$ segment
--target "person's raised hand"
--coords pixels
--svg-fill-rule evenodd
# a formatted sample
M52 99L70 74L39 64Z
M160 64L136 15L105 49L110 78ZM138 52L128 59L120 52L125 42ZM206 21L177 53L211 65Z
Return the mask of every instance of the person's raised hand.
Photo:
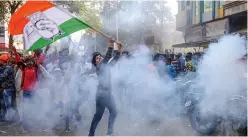
M34 57L33 59L35 64L39 66L40 65L39 61L37 57Z
M113 47L115 40L111 37L109 37L110 48L111 47Z
M117 49L120 53L120 51L123 46L121 42L115 42L117 46Z

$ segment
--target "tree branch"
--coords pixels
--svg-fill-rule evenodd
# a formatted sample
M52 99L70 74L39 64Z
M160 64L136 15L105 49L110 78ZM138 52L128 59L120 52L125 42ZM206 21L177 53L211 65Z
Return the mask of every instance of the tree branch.
M7 1L7 2L11 8L11 4L12 5L10 1Z
M17 8L18 8L22 1L18 1L14 6L13 4L14 8L13 6L14 9L14 13L15 12Z
M20 6L22 2L23 1L18 1L17 5L16 3L16 7L17 9L19 5Z

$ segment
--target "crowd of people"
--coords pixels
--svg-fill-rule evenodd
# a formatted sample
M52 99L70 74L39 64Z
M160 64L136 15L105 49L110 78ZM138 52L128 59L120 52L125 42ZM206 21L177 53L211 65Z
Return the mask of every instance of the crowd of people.
M189 52L184 54L180 53L177 54L171 53L164 54L160 53L155 53L153 56L153 62L160 77L164 77L165 75L169 75L171 79L174 79L179 76L182 75L186 74L188 72L196 72L196 70L200 60L201 60L202 54L199 52L193 53ZM122 55L127 57L128 58L132 58L132 56L128 51L124 51L123 50Z
M27 116L30 115L30 111L23 110L22 118L20 118L20 111L18 113L16 96L20 93L22 97L22 101L24 105L23 109L30 107L29 105L37 103L41 103L38 99L34 102L34 97L36 93L37 87L47 86L51 86L55 84L54 90L63 90L70 80L71 72L67 71L71 68L74 72L71 65L76 62L75 56L69 55L69 49L67 48L62 49L58 54L53 52L53 53L46 57L49 46L44 51L40 50L36 50L33 55L25 56L17 52L15 46L10 46L10 50L9 53L0 56L0 90L1 92L0 97L1 101L0 110L0 117L1 121L6 121L11 123L21 121L25 130L31 127L26 122L32 120ZM66 131L70 131L70 120L71 114L76 116L77 121L82 121L81 116L79 113L80 101L77 100L76 103L75 108L71 108L71 103L64 103L61 101L55 103L55 108L64 108L64 111L73 111L73 113L68 112L64 113L66 126ZM110 59L113 61L118 59L118 55L120 54L120 46L121 44L111 39L110 41L111 47L109 47L108 52L104 58L102 64L106 64L109 63ZM101 106L98 105L96 114L92 122L91 134L95 134L93 133L100 118L103 112L104 108L101 101ZM96 66L101 63L101 58L100 54L97 54L92 61L93 65ZM116 59L112 60L113 42L118 43L116 52ZM56 96L55 92L51 91L51 94L46 98L51 98L51 100L55 100ZM113 110L112 127L115 118L114 113L115 109L113 105L112 110ZM110 129L108 134L113 134ZM49 79L49 82L45 82L45 79ZM109 105L114 104L110 102ZM105 72L101 72L105 74L106 76ZM48 84L50 81L50 85ZM103 70L97 71L98 72Z
M43 86L45 79L49 78L51 80L44 84L52 83L52 86L56 85L53 90L71 90L63 86L68 84L74 70L73 67L78 60L73 56L69 54L69 48L62 49L58 54L54 52L47 56L47 52L49 49L49 45L42 53L42 50L36 50L32 56L23 57L20 53L18 53L14 46L10 46L10 53L0 56L0 84L1 92L0 97L1 101L0 110L0 119L3 121L15 122L22 121L27 121L31 120L27 117L29 112L24 112L23 117L20 121L20 112L18 112L17 106L16 95L21 93L23 97L23 102L27 104L35 104L34 100L32 99L36 93L35 90L39 87ZM91 61L93 68L79 75L82 75L96 73L98 77L98 84L96 96L96 111L92 121L89 133L89 136L94 136L96 128L103 115L105 108L108 108L110 113L108 130L107 135L113 135L113 127L117 112L114 100L111 91L110 68L115 65L121 55L129 60L133 56L127 51L121 51L122 44L112 39L109 40L110 44L107 52L104 56L97 52L93 53ZM162 78L169 76L172 80L181 75L183 75L188 72L195 72L201 57L201 53L173 54L164 54L158 53L153 56L152 64L150 68L155 71ZM66 131L70 131L70 123L72 115L75 115L76 119L79 123L82 122L82 118L79 112L79 108L81 104L81 98L77 98L73 107L62 101L55 102L54 108L65 108L66 113L64 118L66 125ZM52 91L49 97L52 101L56 98L57 94ZM28 125L24 123L24 127L28 129ZM69 111L74 113L67 112Z
M159 75L162 76L166 74L167 73L173 79L182 74L189 72L195 72L197 68L197 66L200 60L201 55L200 53L196 53L192 54L193 53L189 52L186 54L182 55L181 53L175 54L155 54L154 58L154 62L158 70ZM166 67L163 65L160 64L165 64L166 66Z
M38 79L39 69L39 65L44 61L46 53L48 49L48 47L42 55L39 51L36 51L33 56L29 56L25 57L21 54L16 51L15 47L12 46L10 52L1 56L0 58L1 70L0 74L1 92L1 115L0 119L2 120L6 120L6 118L11 121L14 120L9 117L10 118L5 117L11 115L5 115L9 112L15 111L14 112L14 117L12 116L15 120L15 121L19 119L19 115L17 110L16 99L17 91L23 91L23 94L24 100L28 100L32 95L34 91L34 87ZM22 75L21 79L17 80L17 76L18 76Z

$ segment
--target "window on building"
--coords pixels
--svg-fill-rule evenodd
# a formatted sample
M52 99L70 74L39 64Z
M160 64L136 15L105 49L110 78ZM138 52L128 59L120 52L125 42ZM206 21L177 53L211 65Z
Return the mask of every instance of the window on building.
M195 16L197 16L199 11L198 6L198 1L195 1Z
M208 12L212 11L212 1L204 1L204 12Z
M179 0L178 3L178 14L181 10L181 4Z
M222 8L223 6L224 1L219 1L219 8Z
M180 3L180 12L185 10L185 5L186 5L185 1L179 1Z
M5 32L5 30L4 26L0 26L0 36L4 36Z
M190 3L190 1L186 1L185 9L188 10L191 8Z

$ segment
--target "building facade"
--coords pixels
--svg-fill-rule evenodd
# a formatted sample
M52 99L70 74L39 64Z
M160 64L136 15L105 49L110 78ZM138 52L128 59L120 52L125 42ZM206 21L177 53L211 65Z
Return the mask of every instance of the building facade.
M171 46L174 48L202 47L207 47L209 43L215 41L221 36L225 34L235 33L239 33L242 35L246 35L247 31L247 1L242 1L238 0L234 1L213 1L205 0L203 1L178 1L178 13L176 16L176 29L182 32L184 39L184 43L178 44Z
M5 43L5 29L4 25L0 25L0 54L5 53L7 50L7 45Z

